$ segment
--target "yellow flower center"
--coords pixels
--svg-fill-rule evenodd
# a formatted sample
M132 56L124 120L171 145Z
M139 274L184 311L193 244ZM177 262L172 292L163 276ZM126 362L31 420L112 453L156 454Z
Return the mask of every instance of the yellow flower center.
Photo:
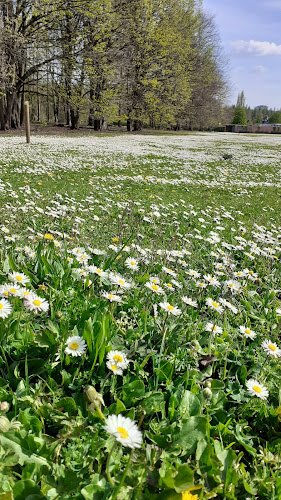
M97 273L100 274L103 272L99 269L97 269Z
M116 370L117 368L117 366L116 365L112 365L111 368L112 370Z
M275 351L277 348L275 345L271 344L269 344L268 347L271 351Z
M112 299L113 297L112 293L111 295L110 293L108 296L109 299Z
M167 308L168 310L173 311L174 309L175 308L171 305L168 305Z
M219 307L217 303L216 302L212 302L213 307L218 308Z
M0 303L0 310L3 309L4 305L3 307L3 304Z
M160 288L156 285L152 285L151 289L152 288L153 290L157 290Z
M182 492L182 500L199 500L199 499L198 495L193 495L187 490L186 492Z
M53 240L54 238L54 236L48 233L47 232L44 236L45 239Z
M70 349L75 350L77 350L79 348L79 344L76 342L72 342L70 345Z
M251 334L251 333L250 329L245 329L245 333L247 334Z
M8 296L8 291L5 291L4 290L3 295Z
M261 393L262 391L262 390L259 386L255 385L254 387L253 385L253 390L258 393Z
M168 269L168 272L174 272L170 269Z
M125 281L121 279L120 278L119 283L122 285L126 284L125 283Z
M36 299L33 301L33 304L36 306L40 306L42 302L40 300Z
M20 276L17 276L15 277L17 281L21 281L24 279Z
M204 283L199 283L199 286L204 287Z
M123 439L127 439L129 435L127 430L122 427L118 427L117 430L117 432L121 435L119 436Z
M167 287L171 287L173 286L169 283L167 283Z
M230 282L229 287L233 287L234 286L232 282L231 284Z
M114 356L114 360L117 362L122 362L123 359L122 356L121 356L117 354L117 355Z
M136 262L135 261L131 261L131 265L136 265Z
M253 271L251 269L249 272L250 275L253 275Z
M13 288L10 288L9 292L10 291L12 293L17 293L17 290Z

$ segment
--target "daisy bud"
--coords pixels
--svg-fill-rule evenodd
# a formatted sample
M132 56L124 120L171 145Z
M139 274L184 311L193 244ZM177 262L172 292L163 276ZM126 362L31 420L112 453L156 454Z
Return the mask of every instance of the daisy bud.
M1 403L0 406L0 410L4 412L8 412L9 408L9 403L5 401Z
M212 399L212 392L210 388L208 387L206 387L203 391L203 395L204 399L208 400L207 401Z
M210 388L211 386L211 382L212 381L208 380L204 382L204 386Z
M89 408L90 410L90 406L93 408L100 408L104 403L103 398L101 394L97 392L93 386L86 386L85 390L84 391L87 399L90 404Z
M3 433L8 431L10 427L10 422L8 418L3 415L1 415L0 418L0 433Z

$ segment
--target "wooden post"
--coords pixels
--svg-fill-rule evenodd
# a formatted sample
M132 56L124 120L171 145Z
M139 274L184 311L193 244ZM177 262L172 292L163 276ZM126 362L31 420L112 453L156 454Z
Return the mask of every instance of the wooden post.
M26 101L24 103L24 108L25 122L26 138L26 142L29 143L30 143L30 124L29 107L29 103L30 102Z

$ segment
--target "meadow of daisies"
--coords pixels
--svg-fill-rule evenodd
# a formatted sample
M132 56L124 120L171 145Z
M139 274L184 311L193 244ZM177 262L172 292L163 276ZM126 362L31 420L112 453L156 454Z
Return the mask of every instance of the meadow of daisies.
M30 145L26 145L22 136L0 136L0 500L72 499L98 500L161 499L165 500L232 499L281 499L281 493L281 265L281 177L280 136L254 136L227 134L112 136L77 135L70 136L34 136Z

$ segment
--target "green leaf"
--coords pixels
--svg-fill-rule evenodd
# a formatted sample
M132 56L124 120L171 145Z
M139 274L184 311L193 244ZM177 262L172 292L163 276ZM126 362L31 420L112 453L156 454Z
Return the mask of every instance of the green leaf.
M190 391L186 390L179 406L179 409L181 413L182 418L188 418L191 416L196 416L200 414L201 410L201 405L199 400L197 396L190 392Z
M164 397L163 393L158 392L150 395L141 401L141 406L142 408L146 413L148 415L161 411L162 408L164 403Z
M68 415L74 414L72 413L76 411L76 404L73 398L69 397L66 397L62 398L57 402L55 406L56 408L60 408L61 411L70 414Z
M123 386L123 392L122 390L123 395L123 399L125 404L134 402L134 400L139 399L144 396L145 392L145 386L143 382L141 381L136 380L134 381L129 383Z
M106 489L107 484L106 480L101 476L99 475L95 475L90 484L82 489L81 493L85 499L86 500L102 500L104 497L105 487Z
M13 488L14 500L23 500L23 499L27 500L28 497L32 495L36 495L37 498L43 498L43 497L40 492L40 488L36 485L34 481L30 480L20 480L15 484Z
M186 420L183 421L181 427L178 431L174 433L173 440L174 444L179 446L186 450L190 450L196 445L199 440L204 438L207 434L207 422L206 417L198 416L193 416Z
M236 485L237 483L237 475L236 471L233 466L233 463L236 459L237 458L235 453L232 449L228 449L223 451L217 455L218 459L220 460L223 465L223 469L222 478L225 483L226 488L229 484L233 484Z
M193 472L189 467L188 465L182 464L184 465L180 465L178 469L178 473L174 480L175 490L178 492L185 491L191 487L192 487L194 483L193 478Z
M12 432L8 432L4 434L6 435L0 434L0 443L4 449L12 450L19 458L19 462L21 466L27 463L34 463L40 466L45 466L50 467L49 464L45 458L38 455L32 452L28 449L22 446L21 445L21 439Z

